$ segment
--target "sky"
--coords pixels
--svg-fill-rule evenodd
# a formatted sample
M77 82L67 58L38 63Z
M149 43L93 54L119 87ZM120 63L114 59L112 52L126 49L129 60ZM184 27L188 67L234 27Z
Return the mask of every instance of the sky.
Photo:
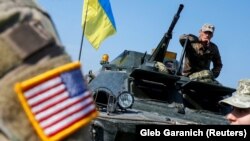
M168 50L177 53L177 60L181 57L182 48L179 42L179 36L182 34L191 34L198 35L201 26L206 23L210 23L215 25L215 32L212 40L219 48L222 59L223 67L220 76L216 79L225 86L236 88L240 79L245 79L250 78L250 66L249 62L250 54L250 4L250 0L219 0L215 1L207 0L110 0L111 7L116 25L117 32L113 35L104 40L98 50L92 47L85 37L83 41L81 61L83 67L82 69L85 75L90 70L96 71L101 67L100 62L102 55L108 53L110 61L125 50L131 50L141 52L146 52L151 53L151 50L157 46L163 36L167 31L176 12L180 4L183 4L184 6L179 19L172 33L173 36L169 43ZM61 40L67 52L71 57L73 61L78 61L82 35L82 29L81 25L82 15L83 0L37 0L41 7L49 13L55 25Z

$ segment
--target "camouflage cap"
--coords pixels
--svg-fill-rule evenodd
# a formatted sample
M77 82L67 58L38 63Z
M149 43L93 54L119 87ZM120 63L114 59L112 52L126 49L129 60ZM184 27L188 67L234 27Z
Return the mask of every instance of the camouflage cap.
M214 33L215 27L214 25L210 24L204 24L201 29L201 31L206 32L204 31L209 31L213 33Z
M228 98L224 99L219 102L221 104L227 104L235 107L242 108L250 108L250 79L243 79L239 81L238 87L236 93L232 96Z

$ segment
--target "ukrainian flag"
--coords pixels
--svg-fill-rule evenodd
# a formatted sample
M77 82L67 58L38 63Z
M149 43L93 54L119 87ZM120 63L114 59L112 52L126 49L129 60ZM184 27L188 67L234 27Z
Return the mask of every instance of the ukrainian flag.
M84 34L94 48L98 49L102 41L108 37L116 32L116 28L114 18L112 12L111 6L109 0L84 0L83 10L82 15L82 25Z

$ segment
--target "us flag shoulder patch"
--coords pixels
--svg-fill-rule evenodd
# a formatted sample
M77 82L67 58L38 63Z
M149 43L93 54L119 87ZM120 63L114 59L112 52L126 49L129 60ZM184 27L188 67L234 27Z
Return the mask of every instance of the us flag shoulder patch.
M42 140L51 141L56 141L60 140L82 127L89 123L93 119L97 117L98 113L90 91L88 89L80 68L81 66L79 62L73 62L46 72L30 79L16 84L15 86L15 90L22 105L30 121L35 129Z

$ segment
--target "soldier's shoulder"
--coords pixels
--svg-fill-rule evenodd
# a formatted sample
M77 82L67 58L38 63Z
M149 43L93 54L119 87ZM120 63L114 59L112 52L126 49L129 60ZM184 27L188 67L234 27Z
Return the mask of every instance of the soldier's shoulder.
M26 7L39 10L40 12L48 14L47 11L43 9L43 7L39 4L37 0L0 0L0 4L1 6L0 11L4 11L9 9L13 9L18 7L20 8L24 8Z
M210 44L213 48L217 50L218 48L218 47L214 42L210 42Z

